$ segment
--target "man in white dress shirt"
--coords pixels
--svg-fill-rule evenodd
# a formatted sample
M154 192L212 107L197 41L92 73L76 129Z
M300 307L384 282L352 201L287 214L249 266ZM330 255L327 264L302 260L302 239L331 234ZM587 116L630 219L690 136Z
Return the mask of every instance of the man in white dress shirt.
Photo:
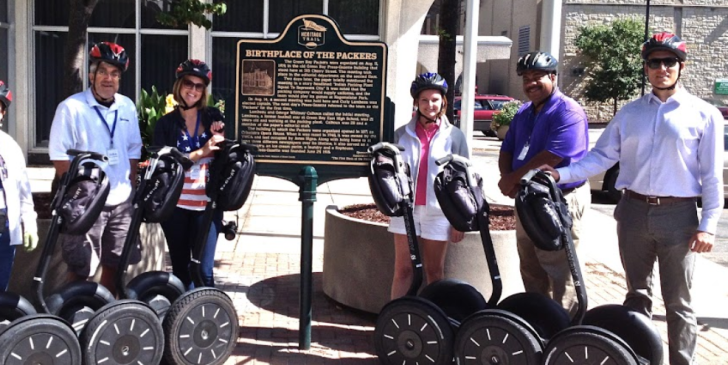
M567 182L577 180L603 172L616 163L620 162L620 173L615 185L617 189L624 189L624 195L615 210L620 253L629 289L623 304L649 316L652 314L653 269L656 260L659 267L662 294L665 302L669 345L669 364L674 365L693 364L697 338L697 322L691 303L691 289L696 253L712 251L718 221L723 207L723 117L717 109L689 93L677 83L685 66L687 49L684 41L674 34L664 32L656 34L643 45L642 52L645 71L653 88L651 92L623 107L605 129L595 146L584 159L567 167L556 169L544 166L544 170L551 171L556 181ZM702 198L702 213L699 219L696 204L698 196Z

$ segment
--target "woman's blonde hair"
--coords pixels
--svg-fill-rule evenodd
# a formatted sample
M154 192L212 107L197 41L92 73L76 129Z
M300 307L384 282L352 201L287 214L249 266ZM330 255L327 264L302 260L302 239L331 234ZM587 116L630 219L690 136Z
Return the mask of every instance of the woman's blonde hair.
M178 106L184 103L183 99L181 96L181 90L183 82L187 76L182 77L177 79L173 86L173 92L172 92L174 100L176 101ZM197 104L197 108L200 109L207 107L208 103L208 92L206 86L201 93L201 97Z

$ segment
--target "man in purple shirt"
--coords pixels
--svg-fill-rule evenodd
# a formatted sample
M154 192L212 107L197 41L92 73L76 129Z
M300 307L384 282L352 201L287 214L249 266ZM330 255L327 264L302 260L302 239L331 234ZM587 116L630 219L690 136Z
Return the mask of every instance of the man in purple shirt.
M556 86L558 61L547 52L530 52L521 57L517 64L517 74L523 78L523 89L529 100L515 115L501 148L499 159L500 180L498 184L503 195L515 197L519 187L519 180L528 171L543 165L558 167L566 166L583 158L588 151L588 126L586 114L577 102L561 93ZM576 310L576 297L570 269L563 251L552 252L539 249L528 236L517 218L516 233L522 279L527 292L541 293L554 299L573 315ZM585 179L571 183L559 185L563 192L573 220L572 237L577 248L579 241L582 216L589 207L591 198L589 185Z

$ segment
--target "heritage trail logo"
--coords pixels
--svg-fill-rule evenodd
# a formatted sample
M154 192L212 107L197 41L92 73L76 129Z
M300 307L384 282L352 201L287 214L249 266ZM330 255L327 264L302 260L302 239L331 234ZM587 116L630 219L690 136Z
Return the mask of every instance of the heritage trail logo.
M319 46L325 44L325 36L327 28L317 24L313 21L302 18L303 23L304 24L298 27L298 43L308 49L314 49Z

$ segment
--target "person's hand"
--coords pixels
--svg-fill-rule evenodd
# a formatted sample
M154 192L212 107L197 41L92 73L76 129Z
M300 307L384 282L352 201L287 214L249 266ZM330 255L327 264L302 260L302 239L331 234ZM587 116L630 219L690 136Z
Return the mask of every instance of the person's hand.
M555 182L558 182L560 179L560 174L552 166L545 164L538 167L539 170L549 173L551 175Z
M453 227L451 225L449 234L450 236L450 241L454 243L457 243L463 240L465 233L457 230Z
M714 244L714 235L707 232L697 231L691 238L689 243L691 251L698 253L711 252Z
M207 156L215 151L220 149L220 148L217 144L225 140L224 136L223 136L219 134L216 134L211 137L203 147L203 156Z
M502 194L511 198L513 198L516 196L518 189L518 184L513 182L511 174L502 175L502 176L498 183L498 186Z
M216 121L212 123L211 127L211 131L213 135L217 135L224 136L224 126L225 126L224 122L220 121Z
M23 245L26 252L30 252L34 250L37 246L39 239L37 233L31 232L27 232L25 233L24 234L23 241Z

